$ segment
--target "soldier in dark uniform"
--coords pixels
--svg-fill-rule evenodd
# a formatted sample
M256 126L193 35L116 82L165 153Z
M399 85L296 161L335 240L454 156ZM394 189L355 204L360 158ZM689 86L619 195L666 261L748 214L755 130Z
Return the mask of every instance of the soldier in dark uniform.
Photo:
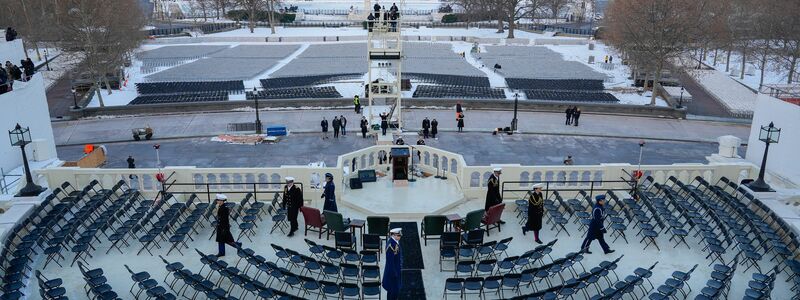
M566 120L565 125L572 125L572 119L573 111L572 107L567 107L566 111L565 112L566 116Z
M596 239L598 240L605 254L609 254L615 252L615 250L610 249L604 238L606 231L603 224L605 217L605 195L598 195L595 197L596 203L592 211L593 217L587 231L587 235L581 246L581 251L584 253L591 254L589 247L592 241Z
M542 193L542 184L538 183L533 186L533 191L528 193L528 215L526 224L522 228L523 236L529 230L534 232L535 242L539 244L543 243L539 237L539 232L542 227L542 221L544 210L543 205L544 199Z
M330 173L325 173L325 184L321 198L324 198L323 210L338 212L335 196L335 185L333 181L333 175Z
M431 122L431 137L435 139L438 132L438 121L435 119L434 118Z
M387 299L392 300L398 299L400 290L402 286L402 280L401 276L402 266L402 252L399 244L402 233L400 228L395 228L390 231L390 236L387 242L385 262L384 272L382 282L382 287L387 291Z
M223 194L216 194L215 204L218 206L217 213L216 242L218 242L218 252L217 256L221 257L225 256L225 244L229 245L235 248L241 247L241 243L235 243L235 242L230 230L230 222L229 218L230 210L225 204L227 197Z
M429 136L429 134L430 122L426 116L422 122L423 134L423 136L426 140Z
M386 112L380 114L381 121L380 126L382 131L382 135L386 135L386 132L388 128L388 113L384 113Z
M362 138L366 138L366 134L368 130L368 122L365 117L362 117L360 124L362 134Z
M502 197L500 191L500 183L499 179L502 172L502 168L494 168L493 173L489 178L487 184L487 192L485 204L485 210L488 212L489 208L502 202Z
M287 211L287 217L291 225L289 235L287 236L292 237L294 233L298 228L298 224L297 219L299 210L303 205L303 195L302 191L298 186L294 185L294 177L286 177L286 186L284 187L283 204Z

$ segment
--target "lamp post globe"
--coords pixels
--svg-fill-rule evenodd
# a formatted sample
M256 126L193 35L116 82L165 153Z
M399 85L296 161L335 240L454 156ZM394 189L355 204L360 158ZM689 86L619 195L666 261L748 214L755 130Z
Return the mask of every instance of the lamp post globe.
M19 146L22 153L23 164L26 178L26 185L15 195L18 197L31 197L38 196L45 189L40 186L36 185L33 181L27 157L24 147L32 141L29 128L21 126L17 123L14 129L8 131L10 140L12 146Z

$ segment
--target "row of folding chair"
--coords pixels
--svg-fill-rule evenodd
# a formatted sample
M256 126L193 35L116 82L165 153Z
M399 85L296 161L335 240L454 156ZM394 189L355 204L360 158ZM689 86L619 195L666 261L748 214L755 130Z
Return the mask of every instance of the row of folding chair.
M116 200L112 200L108 194L101 194L92 197L92 201L95 201L95 197L104 203L112 203L106 207L101 202L98 212L101 212L95 217L92 213L88 218L91 223L85 227L84 231L78 233L80 237L76 240L74 245L71 250L74 255L71 265L80 260L85 262L86 256L91 257L91 252L97 249L92 242L100 243L98 233L105 235L105 231L116 222L118 213L122 212L123 209L132 207L137 199L137 193L132 193L127 196L117 198Z
M160 215L145 234L139 237L139 241L142 245L137 255L143 251L147 251L152 256L151 248L161 249L160 242L169 241L166 236L174 232L173 226L180 221L182 216L192 204L195 198L190 198L186 203L180 202L171 203L167 209ZM164 197L165 203L169 199L175 197Z
M543 204L545 211L545 216L547 216L547 220L544 224L552 224L550 231L555 231L554 236L558 236L562 231L569 236L571 236L566 227L569 223L568 219L572 216L565 217L563 212L561 211L561 207L564 207L564 211L568 213L566 201L562 198L558 192L554 191L552 194L555 199L545 199Z
M701 300L727 299L729 290L731 285L731 281L735 273L738 263L738 257L733 260L731 265L719 264L715 264L710 275L710 279L707 281L705 286L700 290L698 295L693 299Z
M445 271L443 262L452 261L454 265L454 271L459 261L472 261L472 262L490 259L498 260L508 256L507 251L509 244L514 238L510 237L497 241L493 241L483 242L483 229L477 229L465 233L453 232L442 232L439 250L439 259L440 271Z
M753 273L751 279L748 283L745 293L744 299L772 299L771 295L773 290L777 275L779 271L777 266L765 274L761 273L762 272Z
M178 298L174 294L167 292L166 288L160 285L156 279L151 278L150 273L145 271L139 272L134 272L127 264L123 266L128 272L133 283L129 292L138 300L143 293L147 300L148 299L156 298L155 299L174 300ZM134 288L138 288L135 294L134 292Z
M133 208L133 213L128 215L128 210L123 210L125 215L127 215L127 219L123 221L119 226L113 229L111 234L106 238L112 243L106 253L107 254L115 249L123 255L122 247L130 247L129 239L133 238L137 240L136 233L144 228L145 224L148 224L150 219L160 211L160 207L167 201L159 201L154 209L155 200L146 200L140 197L137 202L135 202L139 205ZM158 197L162 197L160 193Z
M39 294L41 299L50 300L62 300L67 299L65 295L67 290L63 287L63 280L60 278L56 278L50 279L45 276L38 270L36 270L35 273L39 288Z
M108 283L108 279L106 278L104 270L100 268L91 269L86 266L82 262L78 262L79 269L85 282L84 291L88 299L92 299L113 300L120 299L120 297Z
M623 280L619 280L609 286L591 297L592 300L605 299L620 299L629 294L634 294L633 299L640 299L645 297L643 296L637 296L635 291L637 286L642 287L645 280L642 273L635 272L628 276Z
M380 272L377 253L370 251L355 252L354 250L348 250L344 251L323 245L320 249L311 251L318 259L305 255L293 250L283 248L273 244L272 246L278 259L275 263L283 262L284 266L289 270L301 274L312 275L320 280L354 282L380 281Z
M321 262L325 262L333 264L352 264L361 266L366 265L377 265L380 259L378 249L369 249L365 248L360 251L358 251L353 248L337 248L325 245L320 245L310 240L306 239L305 241L308 247L308 251ZM297 260L296 256L300 255L298 252L290 249L283 248L277 245L272 245L276 255L280 260L288 261Z
M517 280L504 280L502 283L501 293L503 293L505 288L514 287L515 281L520 282L516 289L516 296L510 299L553 299L560 298L564 299L568 298L572 299L581 292L584 299L588 299L589 295L588 288L593 287L598 291L602 289L601 281L610 282L608 277L616 267L621 257L613 261L604 261L589 271L584 270L579 273L573 273L566 279L563 278L558 284L551 284L548 282L547 286L539 286L543 281L542 277L546 275L541 272L535 271L534 272L528 271L521 273ZM522 287L529 287L534 292L520 296Z
M196 203L192 208L191 206L192 200L197 198L193 193L186 205L186 207L191 209L187 216L172 233L168 240L172 245L167 252L167 256L173 250L177 251L182 255L181 248L189 248L186 240L188 239L193 241L192 234L197 234L196 226L201 226L203 225L198 225L208 210L212 210L210 203Z
M654 293L649 295L649 299L654 300L662 300L674 298L677 298L677 294L680 293L682 298L686 299L691 291L691 287L687 282L691 277L691 275L696 269L698 265L694 265L688 272L674 271L671 276L665 280L664 284L658 287ZM643 295L647 295L646 291Z

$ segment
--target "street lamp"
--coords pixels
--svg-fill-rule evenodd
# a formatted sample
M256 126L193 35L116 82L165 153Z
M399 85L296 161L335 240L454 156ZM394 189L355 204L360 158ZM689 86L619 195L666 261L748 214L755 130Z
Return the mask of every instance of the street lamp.
M680 108L684 107L682 105L682 100L684 91L684 87L682 86L680 91L680 95L678 107L676 108Z
M9 133L10 141L12 146L19 146L22 152L22 156L26 178L26 185L15 195L18 197L30 197L39 195L44 189L40 186L36 185L33 181L29 166L24 146L32 142L30 132L28 127L23 128L17 123L14 130L10 130Z
M256 121L255 122L256 130L256 134L262 134L262 124L260 119L259 106L259 98L257 94L257 89L255 86L253 89L255 104Z
M770 143L778 143L780 138L780 133L781 129L774 127L774 123L770 122L768 126L761 126L761 130L758 139L766 144L758 177L756 181L747 184L748 188L756 192L770 192L774 191L764 180L768 151Z
M518 101L519 95L520 94L516 93L514 95L514 111L513 118L511 126L512 127L512 131L516 131L517 129L517 124L518 120L517 117Z
M73 104L73 109L80 109L80 108L77 103L76 92L77 92L74 86L73 88L72 86L71 91L73 97L73 101L74 105Z

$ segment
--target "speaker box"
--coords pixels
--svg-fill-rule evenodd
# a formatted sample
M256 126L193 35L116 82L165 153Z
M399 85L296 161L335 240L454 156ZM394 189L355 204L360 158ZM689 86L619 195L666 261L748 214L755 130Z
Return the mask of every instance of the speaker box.
M362 189L362 181L358 178L350 178L350 188L353 189Z

